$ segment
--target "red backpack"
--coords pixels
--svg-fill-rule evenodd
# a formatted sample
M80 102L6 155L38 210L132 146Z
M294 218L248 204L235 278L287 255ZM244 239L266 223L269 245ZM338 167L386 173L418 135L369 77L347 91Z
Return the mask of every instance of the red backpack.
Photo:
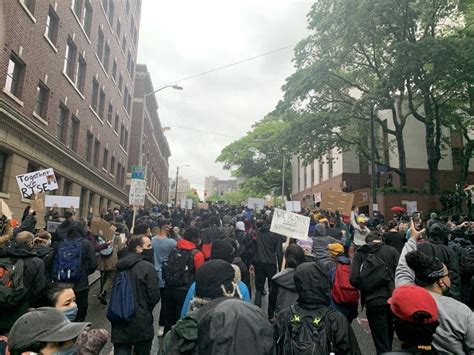
M337 263L332 290L332 297L335 303L340 304L353 305L357 305L359 300L359 290L352 286L349 280L350 270L351 269L349 264L345 264Z

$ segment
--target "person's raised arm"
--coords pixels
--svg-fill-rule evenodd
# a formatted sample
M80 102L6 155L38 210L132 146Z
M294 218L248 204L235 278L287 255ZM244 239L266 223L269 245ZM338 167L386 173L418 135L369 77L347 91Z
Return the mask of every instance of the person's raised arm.
M407 284L414 284L415 276L414 272L408 265L406 261L406 254L413 251L417 251L417 242L422 236L425 230L417 231L414 225L413 219L411 220L410 227L410 239L406 242L400 255L399 261L396 269L395 278L395 288Z

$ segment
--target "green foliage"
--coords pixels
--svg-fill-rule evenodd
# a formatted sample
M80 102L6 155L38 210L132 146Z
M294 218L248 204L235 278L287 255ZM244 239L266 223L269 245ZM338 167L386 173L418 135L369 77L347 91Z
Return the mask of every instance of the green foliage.
M193 191L189 191L186 195L187 200L188 199L192 199L193 200L193 204L195 205L200 202L200 199L198 194L194 194L194 192Z

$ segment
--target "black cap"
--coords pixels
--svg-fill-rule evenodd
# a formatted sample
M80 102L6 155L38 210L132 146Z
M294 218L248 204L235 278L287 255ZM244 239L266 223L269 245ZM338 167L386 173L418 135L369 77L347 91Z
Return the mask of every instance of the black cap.
M200 267L196 272L196 294L198 297L215 299L214 298L222 297L224 294L221 286L223 285L229 293L233 288L233 282L235 275L235 271L231 264L223 260L211 260Z

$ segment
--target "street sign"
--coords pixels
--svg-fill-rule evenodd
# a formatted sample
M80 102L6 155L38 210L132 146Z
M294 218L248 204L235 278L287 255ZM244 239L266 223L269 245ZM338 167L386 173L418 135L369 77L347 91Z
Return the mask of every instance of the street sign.
M132 166L131 169L131 179L145 180L145 167L139 166Z

